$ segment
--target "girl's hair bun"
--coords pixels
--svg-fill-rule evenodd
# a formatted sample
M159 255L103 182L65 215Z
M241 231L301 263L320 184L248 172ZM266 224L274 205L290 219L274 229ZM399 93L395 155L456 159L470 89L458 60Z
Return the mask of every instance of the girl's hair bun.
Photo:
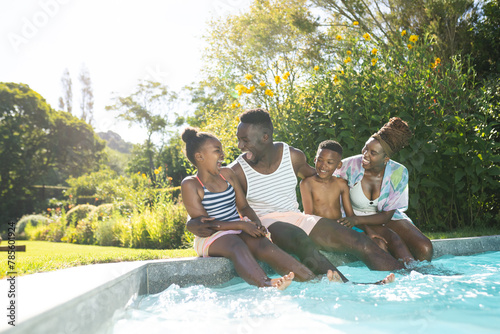
M185 128L181 136L182 140L185 142L187 142L191 140L197 136L198 132L198 130L194 128L190 127L186 127L188 128Z

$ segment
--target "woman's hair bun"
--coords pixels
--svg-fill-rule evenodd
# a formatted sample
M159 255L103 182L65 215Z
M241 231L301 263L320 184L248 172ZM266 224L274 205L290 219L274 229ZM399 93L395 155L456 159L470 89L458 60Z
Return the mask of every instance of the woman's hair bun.
M198 130L194 128L190 127L186 127L188 128L185 128L181 136L182 140L185 142L187 142L192 139L196 137L198 133Z

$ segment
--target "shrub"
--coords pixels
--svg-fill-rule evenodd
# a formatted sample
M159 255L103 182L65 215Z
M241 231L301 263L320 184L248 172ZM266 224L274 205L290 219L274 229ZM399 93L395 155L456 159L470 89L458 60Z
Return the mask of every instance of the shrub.
M27 235L23 232L28 224L31 224L31 226L35 227L40 225L41 226L47 225L50 221L50 219L45 216L41 215L25 215L17 222L15 231L16 237L16 238L21 239L25 238L26 236Z
M93 205L85 204L81 204L83 205L78 205L74 207L67 212L66 217L67 225L71 224L78 225L79 222L84 219L88 217L92 214L92 212L96 210L97 207Z

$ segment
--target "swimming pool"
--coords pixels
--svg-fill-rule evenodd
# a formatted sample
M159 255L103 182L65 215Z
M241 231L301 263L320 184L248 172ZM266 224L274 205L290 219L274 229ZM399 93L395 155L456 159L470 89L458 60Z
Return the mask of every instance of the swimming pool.
M418 332L433 333L486 333L499 332L500 312L500 252L489 252L468 256L444 256L432 261L432 268L423 264L410 273L396 273L396 282L385 286L344 284L329 283L326 279L316 283L294 283L283 292L268 288L264 289L251 286L235 278L228 284L216 287L197 285L181 288L173 284L161 293L138 297L127 307L116 312L111 322L102 327L100 333L137 333L146 329L150 333L180 333L201 331L205 333L246 333L289 332L296 333L325 331L329 333L414 333ZM338 268L352 281L369 282L381 279L386 273L371 271L366 267L355 264Z

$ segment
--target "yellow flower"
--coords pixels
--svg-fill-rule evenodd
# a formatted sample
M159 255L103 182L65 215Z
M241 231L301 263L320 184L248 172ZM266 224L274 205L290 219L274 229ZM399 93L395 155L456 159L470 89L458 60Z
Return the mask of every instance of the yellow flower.
M373 67L376 63L377 63L378 59L379 58L373 58L371 61Z
M407 45L408 49L410 49L411 50L413 46L410 44Z
M362 36L366 39L365 40L369 41L371 38L370 34L368 33L366 33Z
M337 35L336 38L339 42L341 40L344 38L340 35Z
M262 87L266 86L266 83L263 81L262 81L258 84Z
M352 61L351 57L347 57L344 61L345 65L346 64Z
M287 80L290 75L290 74L287 70L287 72L283 74L283 79L286 80Z
M440 64L441 60L440 58L436 58L435 61L436 66L438 64Z
M252 93L255 89L255 87L253 84L247 91L248 94Z
M168 179L170 182L174 179L172 177L168 177Z
M155 169L154 172L155 174L159 174L159 170L157 169Z
M319 66L315 65L317 66L314 66L314 70L317 71L319 70Z
M409 39L409 41L414 43L418 40L418 36L416 35L411 35Z
M253 76L254 75L247 73L249 74L245 74L245 79L250 80L252 80Z
M241 107L241 104L238 102L239 103L235 104L236 109L237 108ZM238 120L239 122L239 117Z
M376 48L373 48L371 52L373 55L376 55L378 51Z
M141 172L140 171L136 174L141 175ZM71 195L70 196L71 198Z
M435 63L430 63L429 66L431 68L435 68Z
M407 30L404 30L401 32L401 36L405 36L407 32L405 31Z
M359 22L358 21L354 21L353 24L355 26L359 25Z
M347 52L347 55L351 55L352 53L349 49Z
M339 79L336 74L333 79L335 81L333 82L338 82L339 80Z
M235 107L236 109L236 104L234 103L233 103L229 106L234 109Z
M271 97L274 95L273 91L269 89L266 89L265 94Z
M341 69L341 74L344 75L344 71L342 70Z
M275 76L275 80L276 84L278 84L282 81L281 80L280 76Z
M143 173L142 176L145 180L146 178L146 174Z

